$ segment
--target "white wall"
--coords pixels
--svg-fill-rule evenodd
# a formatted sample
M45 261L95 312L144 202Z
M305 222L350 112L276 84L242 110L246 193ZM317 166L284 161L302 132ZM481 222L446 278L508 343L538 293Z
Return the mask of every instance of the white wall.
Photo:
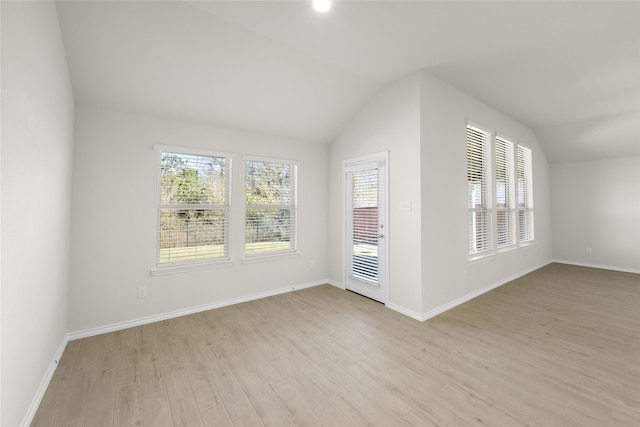
M560 261L636 272L640 274L640 157L623 158L574 163L551 164L552 225L553 235L553 258ZM587 253L587 248L591 248L591 253Z
M171 120L130 113L110 111L87 107L78 107L74 169L74 194L72 208L72 240L69 326L71 333L209 304L315 281L326 278L327 219L327 147ZM154 144L181 146L236 153L233 164L232 235L232 257L236 260L234 266L153 277L149 273L155 264L156 236L157 153L153 149ZM301 257L251 264L241 264L243 245L243 211L244 183L241 154L247 154L298 160L300 164L298 185L299 205L298 245ZM138 286L148 286L148 297L137 299Z
M422 212L423 313L437 312L441 308L454 301L492 286L504 280L535 268L551 260L550 203L547 160L532 131L474 98L446 84L424 72L421 79L422 100L421 156L422 162ZM469 262L468 255L466 157L466 123L468 119L511 138L533 149L533 180L535 219L535 244L478 261Z
M0 424L4 426L17 426L24 420L67 330L67 310L74 101L54 2L2 2L2 152L1 156L2 204L1 242L2 248L2 416Z
M418 72L391 85L376 95L330 147L329 277L337 282L343 283L341 163L344 159L385 150L390 150L390 303L398 309L419 318L429 317L458 301L551 261L550 201L547 160L532 131L468 95L423 72ZM533 149L533 175L536 241L533 245L479 261L468 262L467 248L466 123L468 119L498 131ZM412 201L412 212L399 212L400 201Z
M343 244L342 160L389 150L389 179L390 215L387 233L390 247L390 279L389 302L410 311L419 312L421 295L420 222L421 209L420 202L420 122L419 75L416 73L393 84L379 92L361 111L330 146L329 177L329 267L329 278L343 285ZM398 206L401 201L413 201L412 212L399 212Z

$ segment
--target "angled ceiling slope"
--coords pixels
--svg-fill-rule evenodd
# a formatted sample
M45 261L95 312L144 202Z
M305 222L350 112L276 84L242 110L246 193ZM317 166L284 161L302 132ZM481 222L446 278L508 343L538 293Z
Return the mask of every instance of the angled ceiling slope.
M296 139L302 141L328 144L378 89L411 72L423 69L534 129L551 162L584 160L640 155L640 2L528 2L336 1L330 13L316 14L307 0L295 1L232 1L58 2L58 10L77 102L136 110Z

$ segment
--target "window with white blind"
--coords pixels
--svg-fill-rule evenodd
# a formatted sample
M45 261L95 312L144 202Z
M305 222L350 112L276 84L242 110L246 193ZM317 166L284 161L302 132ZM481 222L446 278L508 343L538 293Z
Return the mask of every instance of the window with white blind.
M491 190L491 133L477 127L468 125L467 130L467 173L468 195L468 248L470 257L486 253L492 250L492 210L493 204Z
M496 243L498 249L507 248L516 244L516 212L514 194L515 173L514 168L515 143L496 135L495 142L495 183L496 205Z
M468 255L473 259L493 254L499 251L508 250L534 241L534 225L532 175L532 150L493 132L471 124L467 124L467 173L468 195Z
M533 200L532 177L532 154L531 149L519 145L517 148L517 163L518 211L519 237L519 242L522 243L532 242L534 239L534 217Z
M297 217L296 206L297 163L283 160L266 159L245 157L245 256L249 257L290 252L296 252L296 221Z
M380 204L379 191L380 172L378 166L374 164L362 169L349 170L349 176L351 187L349 192L352 200L349 222L349 230L351 234L351 251L350 274L354 278L374 283L378 283L379 261L378 251L380 230L379 209Z
M229 258L229 220L231 173L231 157L194 150L160 146L155 146L160 158L158 220L158 239L157 262L158 267L197 264L205 263Z

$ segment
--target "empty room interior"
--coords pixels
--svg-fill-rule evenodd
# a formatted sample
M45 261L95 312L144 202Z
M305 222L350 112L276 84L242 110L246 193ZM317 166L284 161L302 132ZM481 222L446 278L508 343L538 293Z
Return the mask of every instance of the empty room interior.
M640 1L170 1L1 1L0 258L0 426L295 426L640 425Z

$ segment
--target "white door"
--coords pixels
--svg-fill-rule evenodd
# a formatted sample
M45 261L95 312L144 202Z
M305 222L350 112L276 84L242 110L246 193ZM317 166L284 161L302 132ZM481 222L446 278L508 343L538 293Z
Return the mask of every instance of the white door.
M347 289L383 303L387 302L388 296L387 263L388 255L388 235L386 203L387 195L387 152L344 161L343 166L344 172L345 194L345 285Z

